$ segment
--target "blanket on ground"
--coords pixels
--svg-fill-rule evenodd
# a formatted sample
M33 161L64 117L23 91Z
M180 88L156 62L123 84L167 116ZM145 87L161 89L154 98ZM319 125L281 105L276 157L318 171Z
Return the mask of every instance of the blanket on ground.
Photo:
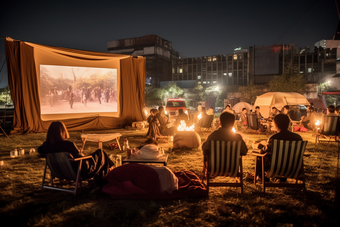
M143 200L158 199L162 200L173 199L178 199L188 197L198 197L207 196L207 192L205 187L197 175L190 171L179 171L174 173L178 179L178 190L174 190L172 194L166 193L161 193L161 186L158 174L154 169L145 165L135 164L126 164L111 171L107 177L108 183L103 187L102 191L110 195L114 199L124 199Z

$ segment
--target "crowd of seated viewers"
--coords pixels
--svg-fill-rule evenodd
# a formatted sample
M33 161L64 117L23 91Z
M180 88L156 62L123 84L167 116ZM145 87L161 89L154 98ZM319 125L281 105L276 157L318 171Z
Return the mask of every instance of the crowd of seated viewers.
M173 135L177 126L183 121L187 124L189 123L188 117L181 109L175 122L175 126L170 126L169 119L165 116L163 107L157 109L150 109L150 115L147 119L149 124L148 139L138 147L131 150L132 156L139 159L156 159L163 155L159 148L156 140L158 135ZM271 122L271 126L276 133L270 137L267 142L261 143L258 146L262 153L267 153L264 163L265 171L269 169L273 143L274 139L281 140L302 140L301 136L289 130L292 125L292 121L289 115L289 106L284 106L280 112L277 108L273 107L267 122ZM75 143L69 140L69 134L67 129L61 121L56 121L51 123L46 136L46 140L38 149L39 154L43 156L50 153L63 152L69 153L70 158L75 158L84 156L83 150L78 148ZM212 140L242 141L240 155L246 155L248 150L241 134L232 132L232 127L234 127L236 116L228 107L219 117L220 127L211 133L202 145L203 155L209 155ZM86 179L94 177L97 184L102 185L106 183L106 177L110 171L114 171L114 163L102 149L98 149L90 155L94 158L88 159L82 163L81 178ZM313 105L307 108L307 115L301 118L300 124L308 128L313 127L315 115ZM176 189L176 180L172 172L165 167L158 170L160 174L165 171L169 176L162 184L171 184L171 191ZM330 104L327 109L327 116L338 116L340 113L340 108ZM240 116L243 127L248 125L247 118L248 111L244 107ZM262 122L263 118L260 112L260 107L257 106L254 113L265 131L265 126ZM258 168L257 172L249 173L247 177L252 179L261 177L261 168ZM203 106L201 110L202 117L198 124L204 118L210 116L206 113L206 109ZM261 165L261 160L257 159L258 165ZM77 165L73 165L74 170L77 171ZM276 179L280 181L286 181L286 179Z

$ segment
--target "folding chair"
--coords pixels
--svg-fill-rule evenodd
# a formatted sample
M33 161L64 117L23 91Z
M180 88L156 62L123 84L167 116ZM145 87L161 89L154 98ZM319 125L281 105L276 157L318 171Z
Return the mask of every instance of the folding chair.
M258 119L256 114L247 114L248 126L250 128L255 129L253 130L258 130L260 128Z
M295 184L293 183L277 183L265 182L265 177L264 160L267 153L262 154L253 151L252 154L255 155L255 172L257 172L257 157L260 157L262 162L262 188L264 193L267 186L268 187L285 187L302 188L305 192L305 179L303 159L303 155L306 147L307 141L292 141L278 140L274 140L269 170L268 170L266 178L291 178L296 180ZM256 176L254 176L254 183L256 186ZM303 183L298 183L299 179Z
M199 131L207 132L212 130L212 124L214 119L214 115L208 115L204 118L203 118L199 126L200 130Z
M339 163L340 155L340 141L338 137L339 136L340 129L340 125L339 116L328 116L326 115L322 117L322 125L320 129L317 129L315 143L325 142L329 143L332 142L336 142L337 144L337 151L338 155L337 164L337 178L338 176ZM323 156L326 156L328 152L328 148L331 146L327 146L326 152L325 152ZM320 167L323 163L324 158L322 158L322 160L319 166Z
M202 180L206 187L209 194L209 186L216 187L226 186L229 187L241 187L241 192L243 195L243 182L242 175L243 177L242 162L242 156L240 156L241 146L241 141L215 141L211 140L211 146L210 155L205 155L204 158L203 175ZM228 182L210 182L211 178L218 176L231 177L236 178L236 183ZM207 180L205 185L204 180Z
M93 159L93 156L87 156L76 158L70 158L70 154L67 152L59 152L57 153L50 153L46 155L46 162L42 181L42 185L41 190L45 189L49 189L62 191L72 193L73 193L75 197L78 191L78 187L80 190L82 186L82 180L80 174L81 173L82 161L88 159ZM47 169L51 170L50 171L50 182L45 181ZM72 167L71 162L77 162L78 166L76 173ZM70 186L74 185L74 189L70 187L68 188L63 188L64 185L68 185ZM59 183L53 181L55 178L59 179ZM48 183L52 184L48 187Z

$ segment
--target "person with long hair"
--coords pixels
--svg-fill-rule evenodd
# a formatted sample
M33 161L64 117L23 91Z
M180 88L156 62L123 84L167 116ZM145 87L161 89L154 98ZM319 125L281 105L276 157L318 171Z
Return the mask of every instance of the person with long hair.
M40 155L44 156L49 153L68 152L71 157L75 158L79 157L84 156L82 149L78 149L75 143L68 140L69 138L69 134L67 129L63 122L59 121L54 121L56 122L52 122L47 131L46 140L38 149ZM103 150L98 149L90 155L94 158L93 159L89 159L83 162L82 165L81 177L84 179L89 179L94 177L97 185L102 185L104 182L103 178L106 176L110 169L114 164ZM75 171L77 171L77 165L72 165Z

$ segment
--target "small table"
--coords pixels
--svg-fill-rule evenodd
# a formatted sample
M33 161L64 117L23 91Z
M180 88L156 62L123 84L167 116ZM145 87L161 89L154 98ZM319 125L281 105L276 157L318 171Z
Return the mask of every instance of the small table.
M125 162L134 163L159 163L165 165L163 166L167 166L167 164L168 154L167 154L162 157L158 159L139 159L131 157L129 158L130 159L126 158L122 160L122 164L127 163Z
M98 148L101 149L103 148L102 143L103 142L105 142L116 139L119 148L121 151L121 145L120 147L119 139L122 135L119 133L111 133L109 134L81 134L81 138L82 138L83 145L82 149L84 149L86 141L98 142Z

